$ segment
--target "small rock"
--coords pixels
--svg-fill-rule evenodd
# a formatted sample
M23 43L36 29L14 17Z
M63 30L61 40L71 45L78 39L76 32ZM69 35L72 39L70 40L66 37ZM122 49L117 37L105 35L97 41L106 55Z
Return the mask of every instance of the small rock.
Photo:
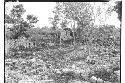
M90 79L90 82L93 83L97 83L96 80L97 82L97 78L94 76L93 75Z
M102 79L98 78L97 81L97 83L104 83L104 81Z
M91 82L83 81L75 80L71 80L69 83L89 83Z
M110 83L112 82L106 81L103 82L106 83Z
M116 73L119 77L120 75L120 70L116 71L113 72Z

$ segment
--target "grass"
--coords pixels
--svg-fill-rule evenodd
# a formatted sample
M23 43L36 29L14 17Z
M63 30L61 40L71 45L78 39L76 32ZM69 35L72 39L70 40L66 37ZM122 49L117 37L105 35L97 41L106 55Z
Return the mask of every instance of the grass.
M104 74L100 72L108 71L105 69L109 69L113 71L113 67L115 66L115 67L119 65L118 63L116 64L114 63L119 62L120 61L119 56L115 57L112 56L110 62L107 56L107 59L104 52L102 56L95 56L94 52L90 51L91 54L93 54L92 56L88 55L88 51L87 53L84 46L83 48L85 49L80 49L81 46L74 46L76 47L73 46L69 47L64 47L56 49L51 49L53 48L38 50L33 50L34 48L27 50L20 51L18 50L15 52L16 54L6 59L5 60L5 64L6 68L5 73L7 74L6 77L7 81L11 79L11 81L15 81L14 83L17 81L19 81L25 78L19 76L23 75L27 79L32 77L36 80L42 81L43 80L52 80L56 79L52 77L57 73L56 69L59 69L60 72L67 73L71 71L71 72L75 73L75 74L71 76L75 76L76 78L71 80L78 80L80 81L75 81L72 83L80 83L82 81L88 82L89 83L89 79L91 76L95 76L99 77L105 81L109 81L113 83L119 80L115 80L115 78L117 78L115 74L114 74L114 77L110 78L111 77L106 78L103 76L106 76L105 72ZM81 77L78 77L74 75L81 75ZM60 77L60 81L65 79L61 78ZM90 61L95 61L94 64ZM69 77L69 82L71 79L69 75ZM109 76L113 76L113 75L108 75ZM38 76L37 78L34 76ZM11 74L13 75L8 75ZM100 76L103 75L102 77ZM113 63L111 62L115 62ZM66 78L68 78L67 76ZM65 81L64 83L66 83ZM87 58L88 57L90 58ZM68 70L65 70L66 69Z

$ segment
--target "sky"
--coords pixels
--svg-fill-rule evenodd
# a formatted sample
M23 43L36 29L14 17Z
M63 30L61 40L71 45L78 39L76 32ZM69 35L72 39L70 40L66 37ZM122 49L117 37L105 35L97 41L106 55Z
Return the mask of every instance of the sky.
M41 27L48 26L48 27L52 26L50 23L49 19L47 18L52 17L55 15L51 12L53 11L55 6L56 6L56 2L8 2L7 1L6 6L8 10L8 11L12 9L13 5L22 4L23 4L23 5L26 10L26 12L23 17L26 18L26 15L31 14L32 14L38 17L39 20L37 24L34 25L37 27ZM95 19L96 17L94 24L97 25L101 25L105 24L114 25L117 27L120 27L120 22L118 18L117 19L118 15L114 10L110 15L107 15L105 14L107 6L104 5L104 4L97 2L93 5L95 5L95 14L97 9L96 8L97 6L101 6L101 10L102 14L101 12L100 16L96 16ZM113 1L109 3L109 2L107 3L113 6L114 5L116 5Z

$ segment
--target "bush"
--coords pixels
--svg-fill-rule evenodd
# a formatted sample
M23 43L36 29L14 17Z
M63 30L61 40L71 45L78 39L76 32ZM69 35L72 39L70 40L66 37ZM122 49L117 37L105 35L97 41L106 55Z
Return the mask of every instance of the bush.
M108 71L104 69L102 70L98 70L94 71L94 74L90 75L91 76L89 77L94 76L101 79L105 81L114 82L112 83L117 82L118 82L118 77L115 73L114 74L112 70L112 72L108 72Z

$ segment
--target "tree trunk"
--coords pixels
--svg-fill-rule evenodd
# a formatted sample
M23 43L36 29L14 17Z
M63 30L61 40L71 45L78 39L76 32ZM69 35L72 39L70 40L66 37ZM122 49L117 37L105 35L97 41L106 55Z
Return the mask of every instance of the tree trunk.
M75 40L75 22L74 20L73 31L73 41L74 47L76 43Z
M60 37L60 45L59 45L61 49L61 33L60 33L59 37L60 35L59 39Z

